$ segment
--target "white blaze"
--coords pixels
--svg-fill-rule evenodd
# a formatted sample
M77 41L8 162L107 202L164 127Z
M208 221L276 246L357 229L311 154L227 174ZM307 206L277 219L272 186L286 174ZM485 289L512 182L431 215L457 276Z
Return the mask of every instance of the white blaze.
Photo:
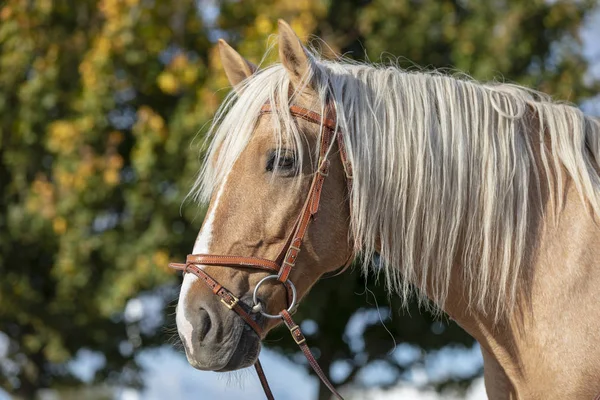
M187 273L184 277L179 297L176 315L176 322L178 331L184 342L191 344L192 340L193 326L188 317L193 314L197 310L187 308L186 301L194 282L199 278L193 274ZM208 215L206 215L204 223L195 242L192 254L210 254L210 246L212 237L213 225L218 204L225 187L227 176L226 176L218 191ZM187 348L192 356L194 347L190 345Z

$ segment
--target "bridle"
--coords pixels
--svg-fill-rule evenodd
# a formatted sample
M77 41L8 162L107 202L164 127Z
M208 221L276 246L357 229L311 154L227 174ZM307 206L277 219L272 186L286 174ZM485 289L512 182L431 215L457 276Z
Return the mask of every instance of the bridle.
M304 335L291 316L295 312L297 299L296 289L289 277L295 266L302 244L310 223L315 217L318 211L324 182L329 173L330 162L328 156L332 141L336 140L345 174L348 190L351 194L352 180L352 167L347 155L341 131L337 126L334 108L327 102L325 117L308 109L293 104L289 108L291 116L321 125L318 168L314 176L305 202L295 224L276 259L270 260L256 257L204 254L187 255L186 264L170 263L169 267L196 275L200 280L206 284L225 306L234 311L262 338L263 331L250 314L260 312L264 317L273 319L281 318L289 330L293 338L304 354L310 365L321 380L337 398L342 399L320 367L307 344ZM253 296L254 306L248 311L235 295L219 283L201 268L200 265L259 269L272 273L259 281L254 289ZM288 308L276 315L265 313L257 297L259 286L270 280L276 280L286 288ZM273 400L274 398L259 360L254 365L267 399ZM270 114L274 111L269 102L262 106L260 115ZM347 269L354 257L352 253L339 273Z

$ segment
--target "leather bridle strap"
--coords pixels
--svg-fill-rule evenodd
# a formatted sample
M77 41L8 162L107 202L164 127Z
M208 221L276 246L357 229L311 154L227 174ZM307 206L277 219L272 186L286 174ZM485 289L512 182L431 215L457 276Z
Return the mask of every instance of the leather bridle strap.
M296 343L300 348L304 354L312 369L331 392L333 394L339 399L343 400L342 396L337 391L331 383L324 372L323 372L307 344L304 336L299 327L292 319L290 314L285 309L280 314L285 324L290 331Z
M294 116L321 126L319 157L316 171L310 186L309 192L301 211L291 231L275 261L257 257L205 254L188 255L185 264L171 262L170 267L197 276L229 309L234 311L255 331L259 338L263 337L264 332L249 312L243 307L249 307L240 301L236 296L199 267L199 265L256 269L277 274L266 277L256 285L254 296L255 302L259 284L270 278L276 279L286 287L289 308L279 313L310 365L321 380L338 399L342 399L318 364L308 346L299 326L291 319L295 297L295 287L289 279L291 272L294 268L309 224L318 212L324 182L329 173L330 162L328 156L333 139L337 140L340 157L345 173L348 192L351 197L352 179L352 169L340 131L337 126L334 108L328 103L325 116L299 106L291 105L288 110ZM260 363L257 359L255 367L266 396L269 400L273 400L273 396ZM261 109L261 115L268 114L274 111L268 102ZM353 253L342 268L342 272L349 266L353 258ZM265 316L271 318L278 317L260 311ZM254 307L260 307L257 303ZM252 313L258 312L253 309Z
M190 256L188 256L188 263L184 264L178 263L170 263L168 267L183 271L184 273L191 273L198 277L201 282L205 283L212 292L220 298L221 302L231 310L235 311L257 334L261 339L263 335L263 331L249 313L244 309L236 296L220 284L213 278L195 264L189 262Z
M215 266L249 267L277 273L279 270L279 266L276 262L266 259L255 257L247 257L237 256L219 255L199 254L197 255L190 255L186 258L188 263Z
M274 400L274 397L271 390L269 385L265 374L259 359L257 357L257 359L254 365L256 371L260 382L264 392L268 400Z
M291 238L282 250L278 259L283 255L282 263L278 276L279 282L286 282L297 261L301 246L309 224L318 211L324 182L329 173L330 162L327 157L333 138L337 139L340 156L348 182L352 179L351 170L342 137L337 128L334 116L332 119L332 107L327 107L330 115L323 117L315 112L296 105L291 105L289 109L291 115L319 125L323 127L320 137L319 156L316 173L311 184L307 198ZM271 114L273 110L270 103L265 103L261 109L261 114Z

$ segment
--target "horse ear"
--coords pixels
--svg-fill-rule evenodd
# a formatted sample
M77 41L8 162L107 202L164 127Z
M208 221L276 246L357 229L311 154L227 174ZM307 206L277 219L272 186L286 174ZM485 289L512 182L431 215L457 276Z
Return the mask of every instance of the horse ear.
M223 67L230 83L235 88L233 89L239 88L239 84L254 73L257 69L256 65L247 60L243 57L224 40L219 38L219 47L220 55Z
M283 65L288 72L292 83L295 87L299 87L304 82L306 82L306 78L311 75L312 62L305 50L303 45L291 27L285 21L280 19L278 22L279 30L279 56Z

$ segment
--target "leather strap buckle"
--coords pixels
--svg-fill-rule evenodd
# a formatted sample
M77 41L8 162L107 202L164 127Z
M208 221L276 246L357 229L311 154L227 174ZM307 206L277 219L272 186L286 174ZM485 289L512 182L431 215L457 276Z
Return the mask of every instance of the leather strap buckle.
M230 293L228 293L228 297L229 295L231 300L229 303L225 298L221 297L220 300L223 304L224 304L231 310L236 306L239 301L239 299L232 294Z
M300 248L293 245L291 245L288 249L284 258L284 264L286 264L290 266L290 267L294 267L297 260L298 255L300 251Z
M303 344L306 340L298 325L295 325L289 328L291 334L295 341L297 345L299 345Z

